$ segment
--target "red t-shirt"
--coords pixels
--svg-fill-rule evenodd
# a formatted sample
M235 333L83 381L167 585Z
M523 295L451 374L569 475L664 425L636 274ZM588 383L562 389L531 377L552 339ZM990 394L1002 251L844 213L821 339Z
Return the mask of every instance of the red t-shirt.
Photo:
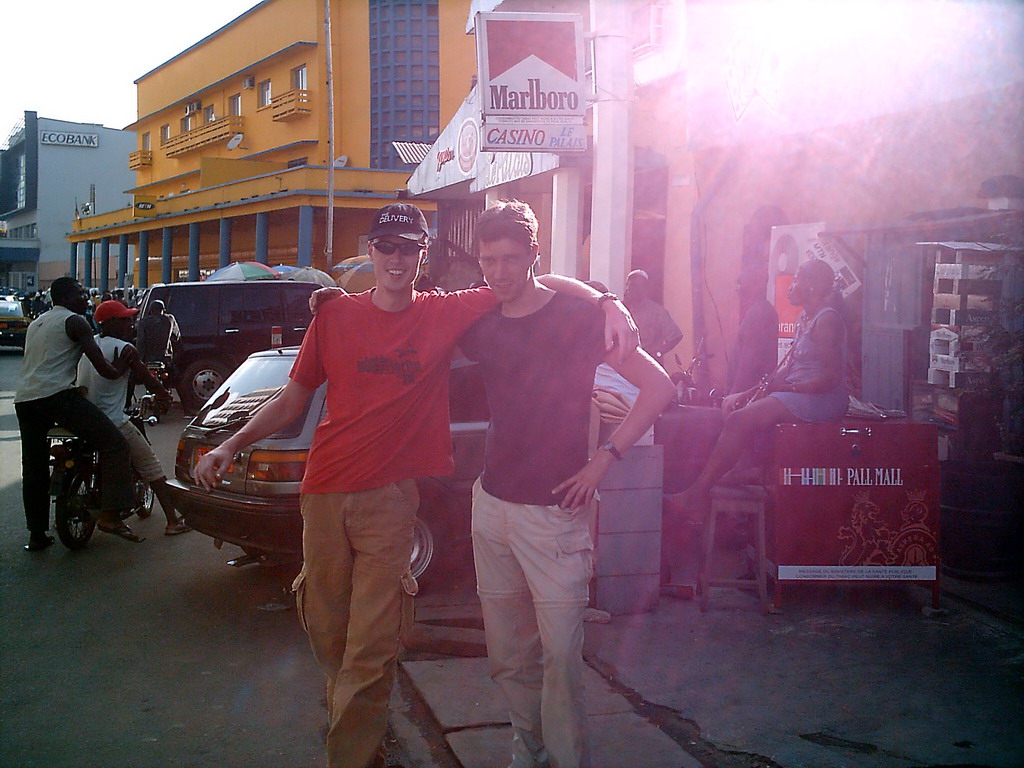
M289 376L299 384L314 390L327 380L327 415L315 432L302 485L303 494L366 490L409 478L449 474L453 471L448 402L449 365L452 351L463 332L498 303L490 289L483 288L449 293L414 293L413 304L398 312L385 311L372 304L373 291L339 297L322 305L308 331Z

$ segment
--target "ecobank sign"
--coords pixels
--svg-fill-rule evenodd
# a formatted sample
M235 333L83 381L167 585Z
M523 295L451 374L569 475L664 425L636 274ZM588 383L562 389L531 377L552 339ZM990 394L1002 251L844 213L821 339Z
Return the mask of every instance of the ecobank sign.
M39 134L41 144L82 147L98 148L99 144L99 138L98 134L88 133L79 133L45 130Z
M488 151L530 152L581 152L587 150L587 132L584 120L586 107L583 75L582 18L578 14L508 13L479 13L476 20L477 55L481 82L481 150Z

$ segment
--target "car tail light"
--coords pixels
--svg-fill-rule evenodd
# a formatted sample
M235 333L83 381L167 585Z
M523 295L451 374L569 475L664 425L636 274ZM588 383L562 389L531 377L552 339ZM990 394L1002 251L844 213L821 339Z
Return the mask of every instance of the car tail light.
M247 479L252 481L267 482L301 482L304 473L308 455L308 451L282 451L256 450L249 455Z
M178 443L175 461L175 476L180 480L186 481L190 480L191 464L191 454L190 445L182 438Z

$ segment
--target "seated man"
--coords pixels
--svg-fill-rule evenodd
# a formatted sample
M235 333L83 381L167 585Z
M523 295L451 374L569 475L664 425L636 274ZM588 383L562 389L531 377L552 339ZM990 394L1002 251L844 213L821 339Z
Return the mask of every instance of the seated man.
M797 334L790 352L763 388L759 385L728 396L723 403L724 425L707 463L694 483L684 491L666 498L667 510L695 522L701 521L714 484L735 465L742 451L756 434L780 423L821 422L839 421L847 411L849 398L843 381L845 365L846 330L841 314L830 302L835 276L831 267L821 260L813 259L801 264L789 289L789 300L795 305L804 307L798 322Z
M146 315L138 324L136 344L141 358L146 363L160 362L169 364L173 361L174 349L180 338L181 334L175 317L165 311L165 303L161 300L157 299L150 302Z
M107 415L127 441L132 464L139 475L153 490L163 509L166 519L165 535L178 535L192 530L177 514L167 487L165 474L147 439L131 421L125 411L129 374L128 370L118 379L112 380L101 377L91 362L84 358L79 361L77 380L78 386L86 388L85 397ZM140 310L128 308L118 300L108 300L98 305L94 317L101 331L94 340L106 359L112 359L127 345L133 329L134 316ZM136 354L132 359L130 370L149 390L156 393L159 398L169 402L170 395Z

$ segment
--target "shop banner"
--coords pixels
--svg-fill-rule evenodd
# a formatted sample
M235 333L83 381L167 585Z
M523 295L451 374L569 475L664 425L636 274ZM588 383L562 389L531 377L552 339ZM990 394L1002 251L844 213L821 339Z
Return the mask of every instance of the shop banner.
M490 151L574 153L586 151L588 145L585 118L586 106L582 38L582 17L577 14L540 13L479 13L475 19L482 116L481 148Z
M443 130L423 161L414 171L407 185L409 192L415 196L438 191L468 181L470 192L478 192L512 181L556 169L559 165L559 158L557 154L534 152L490 152L481 150L479 91L474 86L453 118Z

